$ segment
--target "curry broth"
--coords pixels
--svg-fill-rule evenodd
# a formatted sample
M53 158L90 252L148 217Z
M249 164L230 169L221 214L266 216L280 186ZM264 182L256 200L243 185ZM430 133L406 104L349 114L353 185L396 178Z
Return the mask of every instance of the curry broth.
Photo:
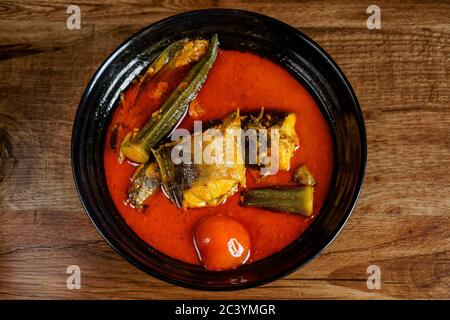
M123 122L124 128L114 134L114 141L119 144L128 132L134 128L142 127L153 112L158 109L167 94L177 83L172 75L161 75L164 85L145 88L148 95L141 95L145 80L140 85L136 82L131 85L124 94L120 105L114 112L107 134L104 152L104 167L108 187L116 207L128 225L150 246L171 257L193 264L200 264L193 242L193 229L201 218L212 215L227 215L235 218L245 225L250 233L252 244L250 262L264 258L284 248L297 238L309 225L323 205L330 186L333 168L333 145L331 133L327 123L315 101L303 86L282 67L269 60L247 52L220 50L216 61L195 101L203 112L195 120L207 121L222 118L239 108L241 112L258 111L264 106L266 111L274 110L295 112L297 117L296 128L301 147L295 152L291 161L291 169L259 180L259 170L247 169L247 188L291 184L294 169L301 164L306 164L317 182L314 195L314 215L308 218L292 214L278 213L252 207L240 207L239 202L239 192L228 199L225 204L214 207L186 210L176 207L160 190L145 201L147 208L143 211L138 211L125 203L130 179L136 167L125 160L120 164L117 159L117 152L110 148L112 133L116 121ZM179 126L191 129L194 119L188 114ZM147 103L139 103L140 99L144 99Z

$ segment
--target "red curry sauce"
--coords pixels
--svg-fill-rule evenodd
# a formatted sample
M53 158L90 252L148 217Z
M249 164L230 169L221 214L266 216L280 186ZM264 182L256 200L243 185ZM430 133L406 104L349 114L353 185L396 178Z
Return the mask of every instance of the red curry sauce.
M282 67L268 60L251 53L220 50L219 55L203 87L196 98L196 102L205 111L201 117L195 120L208 120L221 119L238 108L243 112L259 111L262 106L267 110L274 110L295 112L297 116L296 129L301 146L295 153L291 161L291 170L267 177L258 182L259 172L247 169L247 188L291 183L293 171L299 164L305 164L314 176L317 183L314 195L314 216L307 218L291 214L277 213L250 207L243 208L239 204L239 192L228 199L225 204L214 207L184 210L177 207L160 191L146 199L146 211L138 211L126 204L127 190L131 176L136 167L125 160L121 165L117 159L117 153L110 148L111 131L118 120L124 123L124 129L120 130L116 140L120 143L127 132L134 128L141 128L176 84L175 79L165 79L164 84L152 89L142 96L137 84L132 84L125 93L121 103L114 113L107 135L104 152L104 164L108 187L114 203L127 224L146 242L152 247L169 256L193 264L200 264L193 242L194 228L200 219L207 216L220 214L233 217L245 225L250 233L252 244L250 262L264 258L284 248L298 237L309 225L322 206L330 186L333 166L333 143L328 125L316 103L304 87ZM193 120L188 114L180 126L191 128ZM145 103L139 104L139 99L147 99ZM144 80L139 86L146 85Z

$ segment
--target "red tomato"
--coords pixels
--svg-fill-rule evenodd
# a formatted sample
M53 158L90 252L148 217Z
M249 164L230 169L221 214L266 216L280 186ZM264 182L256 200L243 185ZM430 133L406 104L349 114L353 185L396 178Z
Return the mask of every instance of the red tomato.
M194 232L194 243L198 253L199 257L206 269L211 270L222 270L231 269L239 266L246 262L250 254L250 235L244 226L238 220L225 216L212 216L201 221Z

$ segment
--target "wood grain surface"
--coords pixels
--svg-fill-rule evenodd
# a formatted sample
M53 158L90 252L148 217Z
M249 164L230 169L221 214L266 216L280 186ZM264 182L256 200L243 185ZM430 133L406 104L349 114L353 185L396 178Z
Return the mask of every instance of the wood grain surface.
M309 299L316 298L385 299L400 298L405 299L450 298L450 3L446 1L376 1L381 9L382 30L368 30L366 8L373 2L355 1L171 1L51 1L47 0L11 1L0 0L0 298L14 299L43 298L86 299L111 298L157 299L162 298L214 298L237 299L278 298ZM302 269L282 279L258 288L232 292L207 292L184 289L158 280L138 270L113 251L97 232L85 214L75 190L70 163L70 144L72 123L81 94L96 69L109 53L133 33L155 21L180 12L208 7L232 7L259 12L279 19L301 30L318 42L340 65L355 89L365 117L368 137L368 159L366 180L356 210L340 235L319 257ZM81 290L66 289L66 267L77 264L81 269ZM67 7L70 3L81 7L81 30L66 29ZM368 266L373 264L381 268L381 290L368 290L366 283Z

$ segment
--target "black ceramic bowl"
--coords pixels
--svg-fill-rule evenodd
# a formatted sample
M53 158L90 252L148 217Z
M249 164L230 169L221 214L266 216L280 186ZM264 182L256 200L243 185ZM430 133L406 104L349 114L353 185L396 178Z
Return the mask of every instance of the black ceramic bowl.
M182 286L199 289L216 290L230 290L258 286L286 275L302 266L320 253L335 237L349 218L359 195L364 176L366 157L366 140L364 123L357 99L349 83L334 61L315 43L301 32L273 18L250 12L226 9L214 9L189 12L171 17L151 25L128 39L108 57L90 81L81 99L74 122L72 137L72 163L74 176L79 195L86 211L98 231L115 250L138 268L160 279ZM171 42L188 36L203 36L207 38L218 32L221 48L251 51L275 61L286 69L308 89L319 105L333 132L335 148L335 168L332 185L327 200L320 213L307 230L295 241L283 250L263 260L234 270L218 272L207 272L202 267L184 263L169 257L155 250L139 238L126 224L115 207L106 185L102 157L106 131L111 114L119 99L119 93L126 88L135 77L142 72L162 49Z

